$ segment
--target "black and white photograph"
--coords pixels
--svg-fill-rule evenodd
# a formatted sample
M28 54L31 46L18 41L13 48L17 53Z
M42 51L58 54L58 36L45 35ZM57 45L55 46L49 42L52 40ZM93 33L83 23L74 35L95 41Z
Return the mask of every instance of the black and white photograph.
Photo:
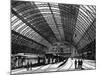
M11 0L11 10L10 14L11 40L11 63L10 61L11 67L11 75L28 74L42 73L57 72L78 71L87 70L95 70L96 68L96 5L75 4L63 3L49 2L35 1L31 1Z

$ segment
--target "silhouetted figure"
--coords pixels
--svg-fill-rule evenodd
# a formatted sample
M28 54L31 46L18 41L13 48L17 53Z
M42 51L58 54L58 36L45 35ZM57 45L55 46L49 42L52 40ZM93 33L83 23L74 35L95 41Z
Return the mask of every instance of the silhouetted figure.
M80 63L80 69L82 69L83 61L81 58Z
M50 64L50 56L48 59L48 64Z
M52 56L52 63L53 65L54 58Z
M78 59L78 69L80 69L80 59Z
M40 57L38 55L38 64L40 64Z
M29 65L30 65L28 60L27 65L26 67L28 72L29 69Z
M30 60L30 70L32 70L32 62Z
M77 61L76 58L74 64L75 62L75 69L77 69Z

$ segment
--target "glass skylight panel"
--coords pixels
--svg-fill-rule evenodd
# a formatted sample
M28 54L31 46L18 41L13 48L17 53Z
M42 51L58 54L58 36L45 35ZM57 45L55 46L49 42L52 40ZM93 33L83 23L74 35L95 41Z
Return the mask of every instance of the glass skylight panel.
M85 31L88 27L90 25L87 24L85 24L87 23L83 21L79 21L82 19L79 20L78 18L77 23L79 25L81 25L84 30Z
M13 29L16 30L16 28L17 28L23 24L22 21L18 20L17 22L12 25L12 31Z
M27 37L31 37L30 36L32 33L32 29L29 29L27 33L24 35L27 35Z
M92 7L96 7L94 6L84 6L82 7L86 8L93 16L95 13L96 10Z
M92 21L92 19L93 18L92 15L91 15L92 13L89 13L89 11L87 11L87 9L82 6L81 7L80 11L82 11L82 13L84 13L90 19L90 21ZM92 18L91 17L92 17Z
M77 28L76 30L78 31L75 31L76 36L77 35L74 39L77 39L77 41L75 41L76 43L80 40L84 33L81 33L84 31L80 30L80 32Z
M12 22L13 26L19 24L21 22L23 22L17 18L18 19L16 19ZM15 22L14 23L14 21L15 21Z
M92 41L90 36L87 31L84 36L84 38L88 43Z
M46 43L47 44L40 42L42 38L44 41L46 39L44 39L40 36L38 35L39 34L34 31L33 31L29 34L31 35L27 35L27 32L26 35L24 33L23 35L28 37L28 38L32 39L42 44L45 44L46 47L49 43L48 44ZM45 41L45 43L46 42L48 41Z
M49 10L49 9L48 5L47 7L40 7L37 5L39 10L45 10L43 11L48 10Z
M42 42L40 42L42 38L43 40L46 40L41 37L41 36L38 35L39 34L33 31L31 34L31 36L28 36L30 38L46 46L50 44L47 41L45 41L45 43ZM45 44L46 43L46 44Z
M84 32L88 27L88 26L85 22L84 26L83 23L82 23L78 20L77 19L77 24L82 26L83 28L83 34Z
M21 9L21 8L25 7L25 4L23 4L25 3L21 4L15 7L17 10Z
M12 26L13 25L18 21L20 20L17 18L15 20L11 21Z
M30 41L18 36L13 34L12 38L13 37L12 39L16 39L16 42L20 44L20 45L24 45L29 47L34 48L38 45L37 44L33 42L33 43ZM17 38L18 37L20 38ZM18 42L19 41L21 42Z
M84 31L82 27L81 26L77 26L75 29L79 31L80 34L81 32L81 35Z
M36 2L34 3L40 7L47 7L47 3L43 2Z
M37 39L38 42L40 39L40 37L35 31L33 36L35 36L33 38ZM39 38L39 39L38 40L38 38Z
M94 12L88 7L92 7L87 5L86 6L82 6L84 7L91 12Z
M17 32L19 32L20 33L22 30L25 29L27 26L24 23L23 26L22 26L17 30ZM16 30L15 31L16 31Z
M56 11L60 13L58 6L56 8L52 6L51 7L52 11ZM51 4L50 3L50 5L51 5Z
M12 16L14 17L11 17L11 22L15 20L16 19L18 18L16 16Z
M26 28L25 24L20 24L18 28L16 30L18 33L20 30L20 29L24 30L23 29L25 30Z
M89 17L86 12L81 8L83 7L80 7L79 11L81 11L85 16Z
M57 10L51 8L53 13L58 13L59 15L60 11L58 10Z
M51 11L49 6L48 5L48 4L45 3L45 5L47 5L47 7L41 7L37 5L38 8L45 19L49 25L56 36L56 38L60 39L60 37L57 27L56 29L56 25L53 18L53 14L51 14ZM46 15L46 13L47 13L47 14Z
M96 11L93 6L89 6L87 7L91 10L89 11L92 11L92 14L95 14Z
M90 24L90 20L87 19L89 18L87 18L81 14L79 14L77 19L81 18L79 19L83 20L80 22L85 23L88 25L90 25L89 22ZM83 21L85 22L82 22Z
M47 13L51 14L51 12L40 12L45 15L46 13L49 14Z
M63 25L62 27L61 19L60 12L58 4L54 3L55 4L50 4L51 8L52 11L56 22L58 27L58 29L60 33L61 38L64 40L65 39L64 36Z
M23 16L24 15L28 14L28 13L36 10L33 8L29 8L31 9L28 9L19 13L19 14Z
M85 16L84 12L83 14L82 11L79 11L79 16L84 18L87 22L91 22L90 21L89 17Z
M91 21L94 20L94 15L91 13L93 12L91 12L84 7L83 11L85 9L87 14Z
M27 33L25 33L25 35L29 35L29 33L32 30L28 27L26 30L26 31L22 31ZM27 34L28 33L28 34Z
M31 6L28 6L24 7L19 9L19 10L15 8L15 11L16 9L18 13L20 13L32 8Z
M31 30L29 34L29 35L26 36L32 38L33 32L35 31Z
M93 9L93 13L96 15L95 11L96 13L96 6L92 6L91 9Z
M22 17L24 17L24 19L26 19L36 15L41 14L39 13L33 13L35 14L30 14Z
M18 10L14 7L13 10L16 11Z
M77 24L76 28L75 29L79 28L78 29L78 30L82 30L81 34L84 30L83 31L84 27L83 29L84 26L85 25L78 20L76 24Z
M50 3L50 6L55 8L59 8L58 3Z
M27 26L26 28L25 27L23 31L22 34L24 34L25 37L25 34L30 30L30 27ZM20 33L21 33L21 32Z
M91 39L90 39L88 34L86 33L83 37L79 44L81 44L81 48L82 48L91 42Z
M95 34L95 29L92 25L88 31L88 35L90 35L91 39L94 39L96 35Z
M81 36L84 34L87 29L91 25L91 22L89 21L90 19L88 19L90 17L82 10L80 10L77 19L78 19L76 24L76 30L78 25L78 28L80 33L81 32ZM83 14L86 15L86 16L83 16ZM81 8L80 8L81 9ZM81 12L82 12L82 13ZM84 12L84 13L83 13ZM82 14L83 13L83 14ZM87 17L86 16L87 16ZM88 18L87 18L88 17ZM81 38L81 37L80 38Z

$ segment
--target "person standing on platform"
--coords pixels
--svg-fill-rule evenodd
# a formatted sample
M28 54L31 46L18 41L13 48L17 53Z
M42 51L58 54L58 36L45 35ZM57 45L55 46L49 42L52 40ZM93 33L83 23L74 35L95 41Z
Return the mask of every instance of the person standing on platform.
M32 70L32 61L30 61L30 70Z
M29 68L29 60L27 60L27 66L26 67L28 72Z
M77 69L77 61L76 58L74 64L75 62L75 69Z
M80 69L80 59L78 59L78 69Z
M80 63L80 69L82 69L83 61L81 58Z

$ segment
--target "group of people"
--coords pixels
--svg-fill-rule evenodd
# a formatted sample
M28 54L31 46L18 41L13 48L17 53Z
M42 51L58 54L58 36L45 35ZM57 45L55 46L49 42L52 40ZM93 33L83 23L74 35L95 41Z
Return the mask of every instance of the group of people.
M82 59L77 59L76 61L76 58L74 64L75 62L75 69L82 69L83 61Z
M26 68L28 70L26 71L31 70L32 70L32 63L33 62L29 61L28 60Z

